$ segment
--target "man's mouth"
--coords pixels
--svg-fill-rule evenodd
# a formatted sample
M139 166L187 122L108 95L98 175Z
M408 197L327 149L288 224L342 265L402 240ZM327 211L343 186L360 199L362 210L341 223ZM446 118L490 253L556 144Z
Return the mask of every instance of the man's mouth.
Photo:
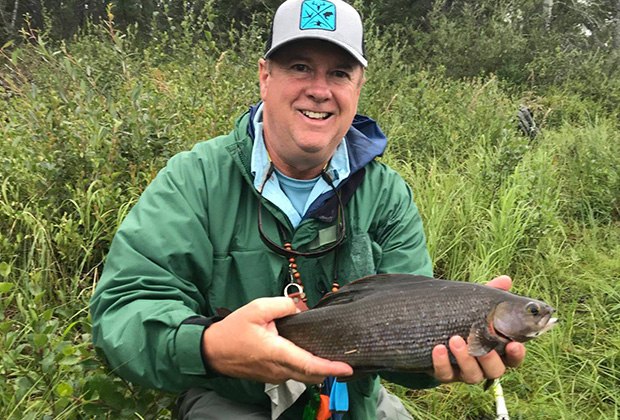
M328 118L333 114L326 112L316 112L305 110L301 110L301 113L307 117L312 119L323 120L324 120Z

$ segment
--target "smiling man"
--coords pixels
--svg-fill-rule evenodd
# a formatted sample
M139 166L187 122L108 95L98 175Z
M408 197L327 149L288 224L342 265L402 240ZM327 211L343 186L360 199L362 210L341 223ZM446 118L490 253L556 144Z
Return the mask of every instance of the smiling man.
M352 368L344 363L320 359L279 336L274 320L299 311L289 291L311 307L332 289L372 273L404 273L433 275L421 221L410 189L397 173L374 159L384 152L387 140L373 119L356 114L366 66L361 17L351 6L339 0L288 0L277 9L266 54L259 62L260 102L239 118L232 133L198 144L190 151L174 156L142 195L117 232L91 304L94 343L118 374L136 383L181 394L178 401L178 419L315 419L314 408L327 388L339 390L332 395L333 419L411 419L398 399L386 393L376 374L336 386L331 378L352 375ZM505 362L494 352L476 359L468 355L466 343L459 336L450 340L450 350L459 364L453 370L445 345L433 349L434 372L427 374L381 374L387 379L418 389L452 381L474 383L503 375L506 365L517 366L525 355L522 344L509 343ZM498 277L490 285L509 289L510 278ZM219 307L232 311L226 317L218 313Z
M349 129L356 113L358 100L364 79L363 69L357 60L337 46L326 41L305 39L285 45L270 55L268 60L259 60L259 75L262 98L264 102L263 117L263 128L266 147L277 169L286 175L298 179L309 179L317 177L331 157Z

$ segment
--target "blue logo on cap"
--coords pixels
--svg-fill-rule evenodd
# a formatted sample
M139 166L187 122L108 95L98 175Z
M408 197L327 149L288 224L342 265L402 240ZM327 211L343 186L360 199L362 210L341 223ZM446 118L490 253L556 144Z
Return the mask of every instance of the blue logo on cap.
M307 0L302 3L301 11L300 30L315 29L319 29L331 31L336 31L336 9L334 4L328 1L322 0Z

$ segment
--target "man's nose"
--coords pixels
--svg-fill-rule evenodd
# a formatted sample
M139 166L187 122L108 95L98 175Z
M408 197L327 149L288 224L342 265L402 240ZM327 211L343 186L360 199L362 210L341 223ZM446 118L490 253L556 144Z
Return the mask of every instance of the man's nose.
M312 99L317 102L324 102L332 97L332 92L325 75L317 75L312 78L306 92L308 96Z

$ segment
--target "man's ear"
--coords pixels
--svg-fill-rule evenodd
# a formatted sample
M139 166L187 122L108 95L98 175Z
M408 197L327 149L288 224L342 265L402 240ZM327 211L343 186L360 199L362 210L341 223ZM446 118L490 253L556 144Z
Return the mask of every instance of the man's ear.
M360 79L358 83L358 87L361 93L361 88L363 87L366 82L366 80L365 73L366 73L364 68L361 68L361 75Z
M261 97L264 100L266 96L270 76L269 71L269 64L266 60L262 58L258 60L259 68L259 83L260 87Z

